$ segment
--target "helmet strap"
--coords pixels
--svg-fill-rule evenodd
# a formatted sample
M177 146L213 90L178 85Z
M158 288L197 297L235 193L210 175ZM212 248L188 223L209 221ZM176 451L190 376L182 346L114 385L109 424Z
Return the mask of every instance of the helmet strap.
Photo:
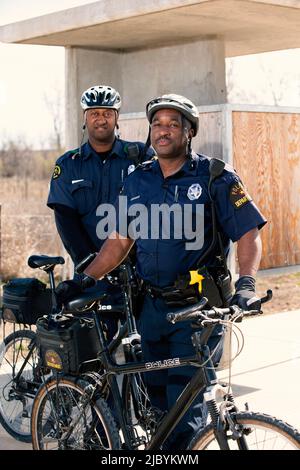
M79 155L81 158L82 151L82 147L84 139L86 126L86 111L84 114L84 121L82 127L82 133L79 149Z
M151 128L149 124L149 127L147 139L145 143L145 145L141 156L141 160L143 161L146 155L148 150L151 145L151 136L150 138L151 132Z
M192 160L192 138L188 138L187 147L187 157L191 162Z
M120 139L121 133L120 135L118 120L118 116L119 114L117 110L113 110L115 111L115 120L116 118L115 127L115 132L116 138Z
M118 123L116 123L115 130L115 135L117 139L120 139L120 134L119 127Z

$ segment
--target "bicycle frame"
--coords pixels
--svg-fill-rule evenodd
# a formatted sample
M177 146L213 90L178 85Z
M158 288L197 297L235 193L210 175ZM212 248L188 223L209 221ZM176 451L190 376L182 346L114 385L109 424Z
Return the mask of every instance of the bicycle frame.
M28 354L25 357L22 365L14 378L14 382L19 386L19 382L20 378L22 375L25 368L29 362L33 354L36 343L36 339L35 339L31 341ZM26 388L21 392L24 393L24 392L28 395L34 397L36 392L33 388L40 385L36 382L32 381L30 382L26 382ZM31 384L33 389L31 392Z
M168 413L164 415L153 437L146 450L153 450L159 448L165 441L198 395L209 387L216 385L218 380L216 374L210 355L210 351L206 343L214 327L208 327L200 332L196 332L192 335L192 339L196 352L195 356L179 358L172 358L155 362L127 363L123 365L118 365L111 359L110 355L105 347L105 342L99 318L94 314L95 325L98 331L102 351L100 357L105 369L105 376L110 386L114 401L120 420L120 424L123 434L126 447L130 449L130 439L123 415L121 395L116 380L116 376L121 374L125 375L137 373L146 373L155 370L168 369L190 365L198 367L198 370L188 384L176 402ZM205 367L199 366L205 362Z
M132 430L125 421L124 409L122 405L122 399L117 380L118 375L126 375L138 373L146 373L155 370L168 369L193 365L198 369L170 411L162 417L153 437L145 449L150 450L160 448L199 394L203 391L215 386L218 382L207 342L214 327L209 326L200 331L193 333L192 339L195 349L195 355L190 357L174 358L153 362L127 362L121 365L117 364L112 358L112 354L125 336L137 333L134 318L132 314L132 309L130 291L130 271L124 266L125 283L122 283L125 303L126 322L121 327L116 336L108 346L104 336L99 312L93 307L81 312L73 312L73 314L84 316L87 312L92 313L100 344L99 358L103 366L100 370L101 378L100 392L104 391L107 386L110 388L123 437L126 449L132 449ZM226 448L226 440L223 436L224 444ZM99 384L94 388L99 390ZM219 439L222 440L222 432ZM59 380L60 373L56 379ZM204 362L205 366L201 366Z

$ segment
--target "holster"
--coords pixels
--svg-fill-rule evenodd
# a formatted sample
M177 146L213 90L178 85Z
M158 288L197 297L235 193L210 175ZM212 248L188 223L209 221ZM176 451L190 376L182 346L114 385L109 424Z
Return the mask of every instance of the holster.
M231 280L231 276L230 271L228 275L224 274L220 275L217 279L217 283L221 297L222 301L222 306L225 307L229 306L233 295L233 288Z
M212 268L202 267L197 271L204 276L203 287L203 296L208 297L208 302L210 306L221 307L225 307L229 305L232 295L233 291L233 287L231 281L231 275L229 271L227 275L222 268Z
M183 293L189 289L193 288L195 294L194 303L198 302L201 297L206 297L208 300L208 306L220 307L229 305L232 295L232 290L231 277L230 273L227 275L219 269L211 271L205 266L197 270L197 273L202 276L201 286L197 286L197 284L190 286L191 278L190 273L178 276L174 286L175 290L179 290Z

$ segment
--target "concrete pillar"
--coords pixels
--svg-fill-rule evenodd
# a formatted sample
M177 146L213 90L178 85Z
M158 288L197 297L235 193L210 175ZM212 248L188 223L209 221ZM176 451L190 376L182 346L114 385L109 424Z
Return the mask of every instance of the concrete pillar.
M80 49L71 47L73 48L66 48L66 125L66 148L75 148L79 145L82 134L82 130L83 114L80 105L80 99L82 92L93 85L102 84L111 85L121 92L122 87L121 66L121 54L95 50Z
M66 48L66 148L74 148L78 146L81 138L82 116L82 111L79 104L81 93L90 86L97 84L109 84L116 88L122 94L122 114L129 114L139 112L144 112L146 102L152 98L165 93L178 93L186 96L199 106L226 103L227 99L226 92L224 43L217 38L208 38L196 42L180 44L165 47L128 52L112 52L74 48Z
M78 125L79 127L78 102L78 84L77 61L77 50L69 47L65 49L65 135L66 149L75 148L79 139Z

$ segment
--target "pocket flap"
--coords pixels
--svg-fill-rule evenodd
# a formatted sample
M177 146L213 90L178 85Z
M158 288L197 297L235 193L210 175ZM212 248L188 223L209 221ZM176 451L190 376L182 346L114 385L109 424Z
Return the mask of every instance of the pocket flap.
M82 180L84 181L79 181L72 184L71 187L71 193L72 193L81 188L93 188L93 182L89 180Z

